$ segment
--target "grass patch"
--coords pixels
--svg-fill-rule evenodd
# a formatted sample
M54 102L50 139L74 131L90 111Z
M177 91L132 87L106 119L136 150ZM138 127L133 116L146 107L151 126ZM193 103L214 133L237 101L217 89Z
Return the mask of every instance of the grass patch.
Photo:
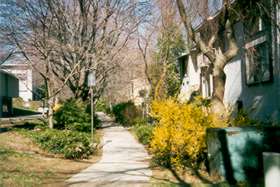
M0 186L43 186L65 186L64 181L73 175L77 173L86 168L100 159L100 155L95 155L86 160L73 160L63 159L47 153L40 149L37 145L33 143L31 139L24 135L23 134L22 130L16 129L18 130L12 129L6 132L0 133ZM32 130L23 130L32 132Z
M42 177L45 177L40 175L27 169L26 168L24 163L26 163L34 158L29 154L18 152L13 149L10 148L0 147L0 171L1 169L0 176L0 186L34 186L38 185L42 183ZM19 162L17 161L21 161L21 165Z
M54 154L62 155L65 159L84 159L89 158L90 155L97 152L99 141L98 137L94 136L95 138L92 143L91 140L90 133L79 132L75 131L64 130L50 129L46 128L43 126L39 126L34 128L34 130L20 129L19 132L25 136L31 138L39 147L48 152Z

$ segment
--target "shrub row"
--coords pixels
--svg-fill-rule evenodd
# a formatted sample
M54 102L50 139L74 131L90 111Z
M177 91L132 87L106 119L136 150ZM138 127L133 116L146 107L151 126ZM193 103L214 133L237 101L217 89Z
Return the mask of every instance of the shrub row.
M47 129L39 129L41 130L29 131L25 131L25 134L31 137L35 143L36 143L43 149L51 153L57 154L61 154L65 157L63 158L72 159L79 159L88 158L92 153L96 151L97 147L97 140L95 140L91 144L90 134L81 132L65 130Z
M115 117L116 121L117 122L124 126L132 126L134 123L134 119L135 119L140 116L141 116L141 113L139 109L135 106L133 102L129 101L129 102L120 103L113 106L112 111Z
M135 123L133 127L133 130L139 141L140 142L145 145L148 145L150 143L152 136L152 134L154 126L152 124L148 124L146 120L139 118L141 119L137 119L136 118Z

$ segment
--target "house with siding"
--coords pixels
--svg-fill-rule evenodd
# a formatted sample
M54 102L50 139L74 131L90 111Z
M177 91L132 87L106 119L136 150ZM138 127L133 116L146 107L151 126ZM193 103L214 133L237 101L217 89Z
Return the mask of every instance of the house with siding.
M1 65L1 69L14 75L18 78L19 82L19 97L21 97L25 102L32 101L33 99L33 73L31 67L26 63L19 63L12 62L8 63L5 63Z
M238 54L225 66L224 71L226 75L225 91L224 96L224 102L227 106L234 107L238 106L248 111L253 118L257 118L263 120L280 120L280 36L279 32L280 18L279 4L272 0L272 4L270 14L272 21L259 16L254 23L238 22L233 27L239 50ZM213 91L213 75L208 72L209 68L209 59L194 47L191 47L188 51L178 58L178 62L180 69L180 73L182 81L181 90L179 95L179 99L184 102L190 99L192 93L199 92L205 98L211 98ZM215 17L219 16L219 10L222 8L223 0L217 0L213 1L207 1L210 16ZM197 31L203 32L203 20L207 20L200 17L200 19L194 19L195 24L193 24Z
M0 70L0 117L7 117L12 115L13 113L12 98L14 97L18 97L19 95L19 81L14 75L2 70Z

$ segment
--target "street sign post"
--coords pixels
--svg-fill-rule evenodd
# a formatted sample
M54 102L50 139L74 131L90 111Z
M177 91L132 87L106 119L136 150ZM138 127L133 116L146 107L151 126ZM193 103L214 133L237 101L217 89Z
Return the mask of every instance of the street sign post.
M93 87L96 86L96 80L95 71L93 71L89 73L88 76L88 86L90 89L91 105L91 139L93 143L93 135L94 119L94 109L93 94Z

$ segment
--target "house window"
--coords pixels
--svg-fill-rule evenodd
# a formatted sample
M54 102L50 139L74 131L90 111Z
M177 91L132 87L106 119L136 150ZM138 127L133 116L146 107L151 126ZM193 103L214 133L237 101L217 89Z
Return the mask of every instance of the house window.
M180 57L177 59L177 61L179 68L180 78L182 82L186 73L186 61L188 57L187 55L184 55Z
M256 39L251 42L247 43L245 46L246 54L245 52L246 72L246 80L247 84L252 84L270 81L272 79L272 75L271 68L270 69L271 64L269 56L269 44L265 35L261 37Z
M272 80L272 64L270 56L271 56L270 30L269 24L261 18L257 18L255 23L247 24L245 27L247 32L245 34L246 40L248 41L245 45L245 53L246 75L246 83L249 85L260 83L267 82Z
M211 98L213 94L213 75L209 73L209 71L208 67L202 67L201 70L201 89L202 97L205 98Z

